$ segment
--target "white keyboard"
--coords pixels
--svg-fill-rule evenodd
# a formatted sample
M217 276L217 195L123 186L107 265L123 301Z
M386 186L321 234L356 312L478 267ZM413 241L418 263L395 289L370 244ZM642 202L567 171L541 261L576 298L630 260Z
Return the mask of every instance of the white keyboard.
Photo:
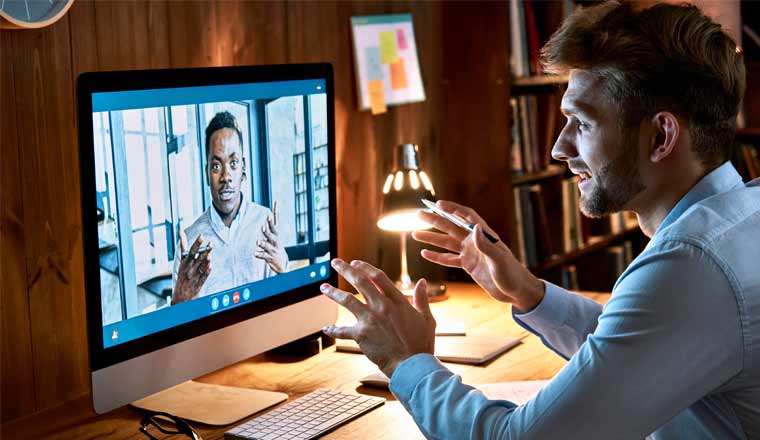
M225 432L225 439L234 439L267 440L274 439L291 440L301 440L314 439L351 420L383 404L385 399L377 397L343 393L333 390L320 389L294 400Z

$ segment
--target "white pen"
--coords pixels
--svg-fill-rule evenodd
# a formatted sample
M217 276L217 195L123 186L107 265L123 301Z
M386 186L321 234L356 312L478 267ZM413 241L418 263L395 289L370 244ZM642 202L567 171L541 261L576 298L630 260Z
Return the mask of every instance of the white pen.
M471 232L474 230L474 225L468 223L462 219L456 216L451 214L444 211L438 207L432 202L426 199L421 199L422 203L434 213L448 220L458 226ZM497 243L499 239L490 234L483 228L483 233L488 240L492 243Z

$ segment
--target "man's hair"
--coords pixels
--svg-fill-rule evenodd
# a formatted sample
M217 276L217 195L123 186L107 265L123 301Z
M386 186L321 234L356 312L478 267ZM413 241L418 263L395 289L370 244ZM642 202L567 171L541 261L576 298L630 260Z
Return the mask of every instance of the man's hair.
M632 4L613 1L587 8L580 8L567 18L542 49L541 60L546 72L561 74L577 69L588 71L603 81L605 98L617 103L621 109L623 128L629 128L660 111L670 111L687 122L696 155L706 167L711 168L729 159L736 128L736 117L745 89L745 68L742 53L733 40L695 6L688 4L659 4L638 11Z
M206 157L208 157L210 150L210 141L214 132L224 128L234 129L238 136L240 143L242 149L243 145L243 138L241 130L238 128L236 119L231 113L226 111L216 113L209 123L205 131L205 147Z

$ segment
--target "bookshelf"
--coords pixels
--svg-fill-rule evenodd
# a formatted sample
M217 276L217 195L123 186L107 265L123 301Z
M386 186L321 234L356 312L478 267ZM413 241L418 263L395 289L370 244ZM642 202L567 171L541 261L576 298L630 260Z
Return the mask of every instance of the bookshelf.
M512 176L512 185L520 185L539 181L564 175L567 169L564 166L556 164L550 164L547 168L536 172Z
M592 236L584 245L577 249L566 253L556 254L547 259L539 266L529 268L536 274L542 274L561 266L572 263L582 257L594 252L604 249L613 244L618 243L634 235L640 231L638 226L631 226L621 232L608 234L603 236Z
M578 210L579 192L575 178L567 169L567 165L553 160L550 156L552 146L562 128L564 119L558 109L569 79L567 75L543 75L538 64L538 50L559 26L572 7L568 8L568 2L542 2L529 0L510 5L510 64L513 79L509 88L512 130L512 139L508 158L511 165L510 180L515 221L513 229L513 251L532 272L547 280L572 289L611 290L615 281L636 254L642 251L648 241L634 220L618 214L608 219L583 219Z

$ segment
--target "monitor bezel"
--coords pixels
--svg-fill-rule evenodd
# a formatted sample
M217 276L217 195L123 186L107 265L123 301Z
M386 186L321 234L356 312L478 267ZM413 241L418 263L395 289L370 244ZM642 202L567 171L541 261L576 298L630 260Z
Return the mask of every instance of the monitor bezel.
M325 281L337 286L338 275L331 267L328 279L316 281L286 292L148 335L107 348L103 344L103 330L97 220L96 212L87 201L95 199L95 186L92 104L92 93L153 89L316 79L324 79L327 107L327 124L330 236L329 248L331 257L337 257L336 178L333 69L330 63L195 68L90 72L80 74L77 81L77 97L80 162L82 230L85 274L85 289L90 367L94 371L162 349L320 295L318 286Z

